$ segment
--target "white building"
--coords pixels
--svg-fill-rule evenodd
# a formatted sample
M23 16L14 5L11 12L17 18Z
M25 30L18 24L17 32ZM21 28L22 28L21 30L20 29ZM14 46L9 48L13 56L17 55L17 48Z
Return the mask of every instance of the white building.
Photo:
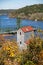
M21 28L17 31L17 42L20 49L26 49L27 48L27 44L25 43L30 37L31 39L31 37L34 33L34 28L30 26L25 26Z

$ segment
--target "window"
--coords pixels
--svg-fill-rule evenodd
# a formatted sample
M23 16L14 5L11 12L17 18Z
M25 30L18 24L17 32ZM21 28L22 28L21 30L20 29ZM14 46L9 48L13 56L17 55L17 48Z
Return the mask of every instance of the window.
M21 36L21 31L20 34Z
M22 44L21 40L20 43L21 44Z

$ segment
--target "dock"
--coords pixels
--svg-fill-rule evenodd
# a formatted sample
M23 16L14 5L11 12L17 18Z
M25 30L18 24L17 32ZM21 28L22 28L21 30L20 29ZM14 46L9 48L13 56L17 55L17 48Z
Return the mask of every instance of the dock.
M5 32L0 32L0 34L13 34L17 33L17 30L13 31Z

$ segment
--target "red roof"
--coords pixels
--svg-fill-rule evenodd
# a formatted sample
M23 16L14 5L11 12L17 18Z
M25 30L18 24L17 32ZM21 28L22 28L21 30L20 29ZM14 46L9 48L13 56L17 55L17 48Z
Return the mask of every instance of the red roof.
M23 32L29 32L34 30L33 27L29 26L26 26L21 28Z

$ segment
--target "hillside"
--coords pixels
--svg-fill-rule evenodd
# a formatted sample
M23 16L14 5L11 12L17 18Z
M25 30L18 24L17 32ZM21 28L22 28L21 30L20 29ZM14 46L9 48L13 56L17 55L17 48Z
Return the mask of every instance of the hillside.
M30 13L31 14L32 13L43 12L43 4L37 4L35 5L27 6L23 8L17 10L18 12L19 13L24 12L26 14Z
M38 20L42 20L43 22L43 4L37 4L35 5L28 6L18 9L19 10L15 10L15 12L10 13L10 17L17 17L17 16L24 19L24 18L27 19L33 20L37 19Z
M43 4L34 4L36 5L27 6L16 10L12 9L14 10L0 10L0 12L1 14L6 13L10 16L8 17L19 17L25 19L23 18L33 20L37 19L38 20L42 20L43 22Z

